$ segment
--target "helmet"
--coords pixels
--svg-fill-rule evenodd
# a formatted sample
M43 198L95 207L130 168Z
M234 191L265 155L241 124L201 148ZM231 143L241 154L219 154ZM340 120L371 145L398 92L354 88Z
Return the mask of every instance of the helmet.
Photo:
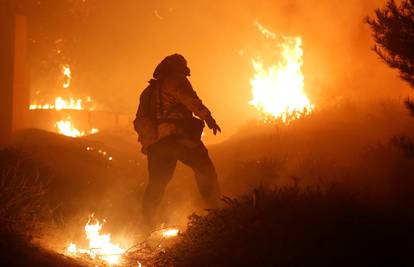
M186 60L182 55L178 54L175 54L168 56L161 61L157 66L153 74L154 79L158 79L171 75L179 75L190 76L190 70L187 66L187 62Z

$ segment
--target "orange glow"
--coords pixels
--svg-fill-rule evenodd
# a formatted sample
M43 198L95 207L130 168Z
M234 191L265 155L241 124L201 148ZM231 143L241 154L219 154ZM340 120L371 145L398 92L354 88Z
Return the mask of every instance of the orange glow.
M302 39L299 37L289 37L281 36L280 38L274 33L257 23L258 30L268 39L280 39L281 56L279 61L269 66L265 67L262 60L258 59L252 59L252 64L255 72L250 82L252 87L252 92L253 98L249 103L258 109L261 113L265 122L276 120L280 120L287 125L292 121L309 114L314 108L309 99L304 91L304 77L301 70L303 63Z

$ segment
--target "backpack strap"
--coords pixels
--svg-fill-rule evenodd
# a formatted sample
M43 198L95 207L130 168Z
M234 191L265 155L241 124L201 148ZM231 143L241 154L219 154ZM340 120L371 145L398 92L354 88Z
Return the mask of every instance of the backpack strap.
M159 104L158 109L159 109L158 111L160 116L160 120L164 120L166 117L164 113L164 109L162 93L162 81L160 80L157 81L157 86L156 86L158 94L158 100Z

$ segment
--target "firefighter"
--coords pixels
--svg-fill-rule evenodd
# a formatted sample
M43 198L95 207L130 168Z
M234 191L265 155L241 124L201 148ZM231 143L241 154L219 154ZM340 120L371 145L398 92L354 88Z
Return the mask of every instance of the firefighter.
M166 187L173 175L178 160L191 168L194 172L198 189L203 199L209 207L216 207L220 196L216 170L201 139L205 122L215 135L222 131L210 112L197 95L187 77L191 74L184 57L176 53L165 58L156 68L147 88L142 92L138 109L134 123L135 130L137 131L142 148L142 152L147 155L148 162L149 182L146 188L143 199L143 215L147 223L154 226L154 216L163 196Z

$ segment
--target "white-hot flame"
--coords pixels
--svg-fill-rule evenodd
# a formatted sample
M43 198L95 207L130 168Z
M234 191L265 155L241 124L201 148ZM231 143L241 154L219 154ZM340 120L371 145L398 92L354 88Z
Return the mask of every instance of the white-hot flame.
M77 252L77 248L76 244L72 243L71 242L67 249L68 252L73 254Z
M57 97L55 101L55 109L58 110L66 109L81 110L83 109L82 104L82 100L80 99L69 99L69 101L65 101L62 97Z
M67 119L65 120L60 120L55 123L55 126L60 134L71 137L79 137L84 136L86 135L85 131L82 131L76 128L73 123L71 119L71 117L67 117ZM95 134L100 131L99 130L95 128L92 128L89 132L88 134Z
M63 66L63 70L62 71L65 78L65 80L62 86L63 86L64 89L66 89L70 87L71 79L71 70L69 65L65 65L67 66Z
M58 98L57 96L53 104L48 104L50 103L44 104L37 104L35 103L30 105L30 110L44 109L55 110L83 110L87 109L83 106L84 99L77 99L73 98L65 99L59 96ZM92 98L88 97L86 101L86 102L90 103ZM95 110L91 107L89 107L88 110L92 111Z
M167 229L162 232L162 236L165 238L174 237L178 235L179 231L178 229Z
M74 243L70 243L70 244L67 248L67 252L74 255L79 254L85 254L89 255L92 259L98 258L104 261L109 265L120 264L121 258L125 251L119 244L113 244L111 241L111 234L100 234L103 225L98 221L94 224L91 223L91 220L89 220L84 228L87 240L89 241L89 249L82 249L78 248Z
M59 133L70 137L77 137L84 136L86 132L78 130L73 124L70 117L68 117L67 120L61 120L56 122L55 126L58 130Z
M253 59L252 63L255 73L250 81L252 88L253 99L248 103L254 106L262 113L265 121L279 120L287 124L292 121L310 113L314 108L304 91L304 77L301 70L303 63L302 39L299 37L287 37L281 36L279 45L281 52L279 61L266 67L261 59ZM279 39L276 34L257 23L258 30L268 39Z

